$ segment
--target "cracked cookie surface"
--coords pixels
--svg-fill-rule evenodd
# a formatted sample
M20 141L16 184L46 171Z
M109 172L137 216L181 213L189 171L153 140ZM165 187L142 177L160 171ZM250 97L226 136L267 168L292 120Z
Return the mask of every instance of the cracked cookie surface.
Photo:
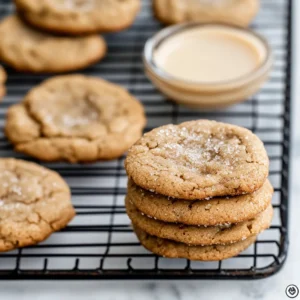
M150 191L171 197L192 200L196 200L220 196L234 196L254 192L264 184L269 172L269 160L263 144L259 138L250 131L239 126L206 120L197 120L183 123L179 125L168 125L157 128L147 133L130 148L125 162L125 166L128 176L139 186Z
M251 220L236 224L229 224L221 226L211 226L207 227L201 226L195 226L163 222L142 214L130 201L127 196L126 203L126 211L133 224L149 234L153 236L178 242L190 245L202 245L230 244L247 239L253 236L257 236L261 232L269 227L271 223L273 215L273 209L271 205L263 212L253 219Z
M75 212L70 200L70 192L69 188L62 178L55 172L33 163L28 162L21 160L7 158L0 158L0 251L6 251L35 244L44 240L52 233L65 227L74 216Z
M16 8L25 20L33 25L43 29L60 33L73 34L84 34L98 32L110 32L123 30L131 25L140 9L140 0L15 0Z
M22 103L10 107L8 111L5 131L8 138L15 146L16 150L46 161L53 161L66 160L70 162L89 162L99 160L113 159L120 156L141 136L145 121L143 106L131 95L121 87L101 79L79 75L70 75L51 78L29 92Z
M233 244L225 245L196 246L191 246L173 241L152 236L148 234L136 226L133 226L136 234L141 243L145 248L154 253L161 256L171 258L185 258L193 260L208 261L216 261L221 260L232 257L237 255L248 247L255 242L256 237L251 237L243 241L238 242Z
M106 52L106 42L101 36L95 35L76 37L56 36L51 34L38 31L28 26L24 23L16 16L12 15L1 21L0 26L0 56L1 60L17 70L37 73L64 72L81 69L94 63L103 58Z
M6 91L5 84L7 77L6 73L1 65L0 66L0 101L1 101L3 96L5 95Z
M136 206L138 210L147 215L162 221L173 223L181 223L191 225L205 225L212 226L229 223L237 223L252 219L257 216L260 212L264 211L271 202L273 192L273 188L268 179L260 189L251 194L247 194L233 197L224 197L214 198L210 200L196 200L194 201L170 198L159 194L153 193L139 187L131 180L129 180L127 198Z
M153 8L155 16L162 22L168 24L173 24L194 21L206 23L216 22L219 23L225 23L244 27L248 26L259 10L259 0L185 0L153 0Z

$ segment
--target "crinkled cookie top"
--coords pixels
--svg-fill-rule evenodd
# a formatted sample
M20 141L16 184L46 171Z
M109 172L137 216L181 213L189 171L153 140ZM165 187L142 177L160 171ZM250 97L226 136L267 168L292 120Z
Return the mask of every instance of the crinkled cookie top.
M51 233L63 227L76 215L70 200L70 192L69 188L62 178L55 172L49 170L36 164L20 160L4 158L0 160L0 251L7 251L19 247L31 245L41 241L48 237Z
M168 125L157 128L146 134L130 149L125 164L128 175L138 185L148 190L172 197L193 200L222 196L237 195L253 192L262 186L268 176L269 160L263 144L259 138L248 130L234 125L205 120L200 120L183 123L179 125Z

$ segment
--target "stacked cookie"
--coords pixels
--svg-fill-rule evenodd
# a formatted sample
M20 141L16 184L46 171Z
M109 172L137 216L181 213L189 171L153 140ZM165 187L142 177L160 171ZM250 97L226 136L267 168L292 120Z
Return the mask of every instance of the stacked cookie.
M234 256L244 250L254 242L258 234L270 226L273 214L271 203L273 188L267 179L269 163L262 141L248 130L237 126L204 120L183 123L179 125L169 125L158 128L146 134L130 149L125 165L129 178L126 208L138 238L147 249L159 255L172 258L186 258L194 260L219 260Z
M107 49L106 42L98 33L121 30L130 26L133 22L140 8L140 0L106 0L98 1L90 0L86 1L76 0L55 0L51 1L45 0L14 0L18 14L7 17L0 22L0 60L20 71L40 73L56 73L72 71L84 68L100 60L105 56Z
M6 73L2 67L0 64L0 101L5 94L6 92L5 84L6 78Z
M73 35L98 33L107 32L116 32L128 28L133 22L140 9L141 4L139 0L79 0L14 0L17 9L24 20L33 26L44 30L62 34Z

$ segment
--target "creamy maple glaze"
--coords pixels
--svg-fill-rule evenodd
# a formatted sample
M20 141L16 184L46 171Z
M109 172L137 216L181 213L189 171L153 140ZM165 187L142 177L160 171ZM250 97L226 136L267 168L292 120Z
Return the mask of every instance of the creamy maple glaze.
M262 41L253 34L233 28L216 25L207 25L209 26L194 27L188 28L165 39L154 52L153 58L156 65L166 73L176 78L184 80L211 84L212 83L231 81L249 75L259 67L266 58L267 54L266 48Z

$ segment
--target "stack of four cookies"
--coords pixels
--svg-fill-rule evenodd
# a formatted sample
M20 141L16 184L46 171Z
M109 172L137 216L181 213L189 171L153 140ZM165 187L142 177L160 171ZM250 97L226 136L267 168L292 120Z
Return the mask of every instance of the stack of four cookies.
M138 238L147 249L159 255L172 258L186 258L194 260L220 260L237 255L244 250L254 242L258 234L270 226L273 214L271 202L273 191L271 184L267 179L269 163L263 144L258 137L246 129L232 125L205 120L188 122L177 126L169 125L158 128L144 135L130 150L125 164L127 172L130 178L128 185L128 193L126 199L126 208Z

